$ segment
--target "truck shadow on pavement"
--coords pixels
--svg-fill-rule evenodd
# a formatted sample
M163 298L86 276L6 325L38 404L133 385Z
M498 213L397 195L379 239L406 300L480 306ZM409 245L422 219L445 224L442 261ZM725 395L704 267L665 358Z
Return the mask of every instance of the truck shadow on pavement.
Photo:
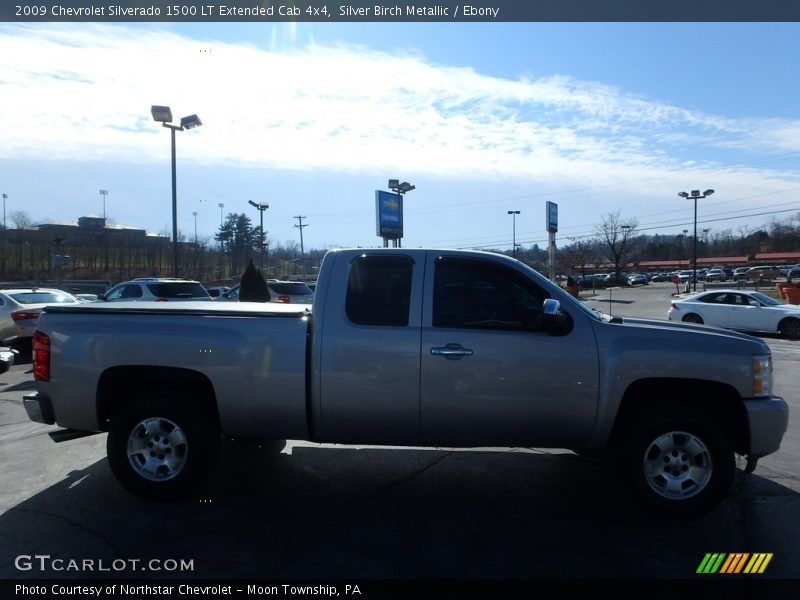
M800 495L769 480L739 472L733 494L709 515L685 521L656 517L636 504L614 466L565 452L396 449L297 445L279 454L256 442L228 443L215 471L189 499L172 503L147 503L131 496L118 486L103 458L0 515L0 579L135 577L139 579L199 578L470 579L515 578L691 578L706 552L775 552L768 576L799 577L800 565L793 525L800 522ZM68 560L141 561L132 568L108 571L20 570L15 557L36 554ZM192 561L192 571L145 570L152 560Z

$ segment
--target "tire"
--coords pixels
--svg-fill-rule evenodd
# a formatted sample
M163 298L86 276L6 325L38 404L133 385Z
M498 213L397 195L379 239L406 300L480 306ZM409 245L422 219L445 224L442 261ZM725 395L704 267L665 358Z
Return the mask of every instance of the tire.
M781 335L789 339L795 340L800 339L800 319L794 318L786 318L779 323L778 329Z
M113 475L128 492L145 499L155 501L174 500L186 495L210 470L219 453L220 445L220 433L215 416L204 410L198 410L196 405L180 394L162 392L141 394L112 418L107 443L107 455Z
M731 489L735 473L735 455L723 429L711 416L690 406L670 404L635 420L629 429L630 434L622 448L625 468L637 492L649 506L663 513L678 516L693 516L705 513L717 506Z
M702 317L694 313L689 313L682 318L682 321L685 322L699 324L704 324Z

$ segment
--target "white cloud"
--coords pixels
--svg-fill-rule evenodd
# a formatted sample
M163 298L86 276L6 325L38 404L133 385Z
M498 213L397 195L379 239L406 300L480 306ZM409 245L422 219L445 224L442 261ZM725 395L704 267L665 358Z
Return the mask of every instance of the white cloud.
M100 25L72 26L9 26L0 30L0 94L5 105L0 118L1 152L5 157L164 162L166 134L149 117L150 104L170 104L176 118L194 112L205 122L201 130L180 134L181 161L297 170L362 171L386 170L452 176L523 178L546 182L577 181L596 183L630 182L634 192L651 190L653 181L716 180L724 173L729 184L745 189L774 189L795 175L728 168L716 161L700 159L714 150L788 152L800 151L800 122L749 119L745 121L698 113L650 99L633 96L611 86L564 77L510 80L477 73L471 69L434 65L417 55L386 54L361 47L318 47L285 52L184 37L167 31Z

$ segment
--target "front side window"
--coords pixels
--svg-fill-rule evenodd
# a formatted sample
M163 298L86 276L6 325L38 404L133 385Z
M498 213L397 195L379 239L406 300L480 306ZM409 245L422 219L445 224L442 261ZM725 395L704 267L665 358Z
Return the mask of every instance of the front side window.
M447 328L469 328L541 331L544 324L543 304L548 295L525 277L513 270L487 261L452 258L444 258L437 261L434 285L433 314L433 326Z
M413 264L413 258L406 256L373 256L359 256L351 265L345 307L348 319L357 325L398 326L408 326L409 316Z

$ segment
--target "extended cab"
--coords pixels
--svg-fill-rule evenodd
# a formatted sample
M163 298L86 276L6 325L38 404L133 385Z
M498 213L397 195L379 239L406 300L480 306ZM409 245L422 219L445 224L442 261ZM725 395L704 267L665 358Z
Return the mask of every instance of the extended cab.
M769 347L757 338L721 330L678 323L612 318L589 309L520 261L489 253L440 250L377 249L331 251L322 262L313 307L246 303L116 303L47 308L41 319L33 347L37 392L24 398L30 419L70 429L60 437L108 431L108 458L115 476L131 492L154 500L182 495L209 470L218 451L221 435L363 444L466 447L489 446L528 446L611 452L622 459L636 487L651 504L670 512L695 513L714 507L729 490L735 473L735 454L747 455L750 468L759 457L777 451L788 423L787 403L772 394L772 363Z

